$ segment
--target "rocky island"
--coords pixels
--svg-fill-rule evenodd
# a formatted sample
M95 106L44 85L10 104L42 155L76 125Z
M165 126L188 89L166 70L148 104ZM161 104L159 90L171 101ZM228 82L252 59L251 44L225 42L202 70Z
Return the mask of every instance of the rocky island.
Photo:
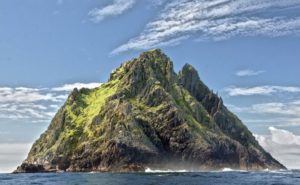
M261 147L252 134L236 115L228 110L220 97L211 90L201 81L197 71L187 63L177 75L173 69L173 63L159 48L141 54L138 58L127 61L111 73L108 82L97 88L93 89L83 88L79 90L75 88L66 101L56 114L48 128L33 145L26 160L14 173L46 172L55 172L55 166L68 172L85 172L96 171L100 172L119 171L143 171L147 168L156 169L162 169L203 171L220 170L227 168L243 170L260 170L267 169L272 170L287 169Z

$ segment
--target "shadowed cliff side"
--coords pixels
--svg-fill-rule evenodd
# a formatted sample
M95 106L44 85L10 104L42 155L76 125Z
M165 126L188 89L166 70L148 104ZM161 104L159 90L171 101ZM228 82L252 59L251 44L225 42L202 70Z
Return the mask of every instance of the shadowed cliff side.
M55 116L47 130L33 145L27 158L14 173L33 172L27 167L35 163L42 166L59 164L60 169L72 172L107 171L142 171L147 167L159 169L186 169L198 171L219 170L226 168L249 170L278 169L287 169L260 146L246 126L232 113L224 105L222 99L212 92L200 79L197 71L191 66L186 64L177 76L173 69L173 63L159 48L141 54L138 58L128 61L112 72L108 82L95 89L74 89L65 103Z

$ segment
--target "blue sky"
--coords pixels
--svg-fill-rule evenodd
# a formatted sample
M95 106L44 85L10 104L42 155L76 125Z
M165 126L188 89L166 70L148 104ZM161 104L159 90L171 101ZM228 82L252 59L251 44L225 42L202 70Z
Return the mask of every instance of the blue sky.
M74 0L50 0L46 1L30 0L1 0L0 5L0 161L0 172L11 171L25 159L31 145L46 129L55 113L63 103L73 87L96 87L107 81L112 70L120 66L120 64L138 56L143 52L155 48L160 48L173 60L176 73L180 70L185 63L189 63L197 69L201 78L214 92L218 91L228 108L237 115L255 135L263 147L281 162L289 167L300 167L299 149L300 141L300 85L299 81L300 55L300 10L300 0L172 0L88 0L84 1Z

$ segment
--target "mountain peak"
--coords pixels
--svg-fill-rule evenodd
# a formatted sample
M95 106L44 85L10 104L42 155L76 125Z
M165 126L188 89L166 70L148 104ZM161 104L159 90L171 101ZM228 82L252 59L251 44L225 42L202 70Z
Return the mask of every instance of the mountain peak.
M14 173L33 172L47 172L55 170L54 165L59 164L59 168L70 172L109 171L143 171L147 167L159 169L178 169L182 168L195 171L220 170L224 168L240 169L244 170L281 169L286 169L260 146L246 126L232 113L223 105L223 101L201 81L197 70L187 63L177 76L173 69L173 63L159 48L143 53L137 58L128 61L112 72L108 82L97 88L88 90L87 89L75 90L57 113L46 131L33 145L27 158Z

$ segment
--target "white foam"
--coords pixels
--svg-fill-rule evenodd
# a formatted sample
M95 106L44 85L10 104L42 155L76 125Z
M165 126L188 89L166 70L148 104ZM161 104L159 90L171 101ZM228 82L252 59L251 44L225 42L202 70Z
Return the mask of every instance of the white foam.
M149 168L148 167L145 171L145 172L150 173L165 173L180 172L189 172L187 170L183 170L173 171L168 169L167 171L161 170L152 170Z
M235 171L229 168L225 168L221 171L226 171L224 172L229 171Z
M224 172L229 172L233 171L240 172L248 172L244 170L234 170L230 168L225 168L221 171ZM217 172L219 172L218 170Z

